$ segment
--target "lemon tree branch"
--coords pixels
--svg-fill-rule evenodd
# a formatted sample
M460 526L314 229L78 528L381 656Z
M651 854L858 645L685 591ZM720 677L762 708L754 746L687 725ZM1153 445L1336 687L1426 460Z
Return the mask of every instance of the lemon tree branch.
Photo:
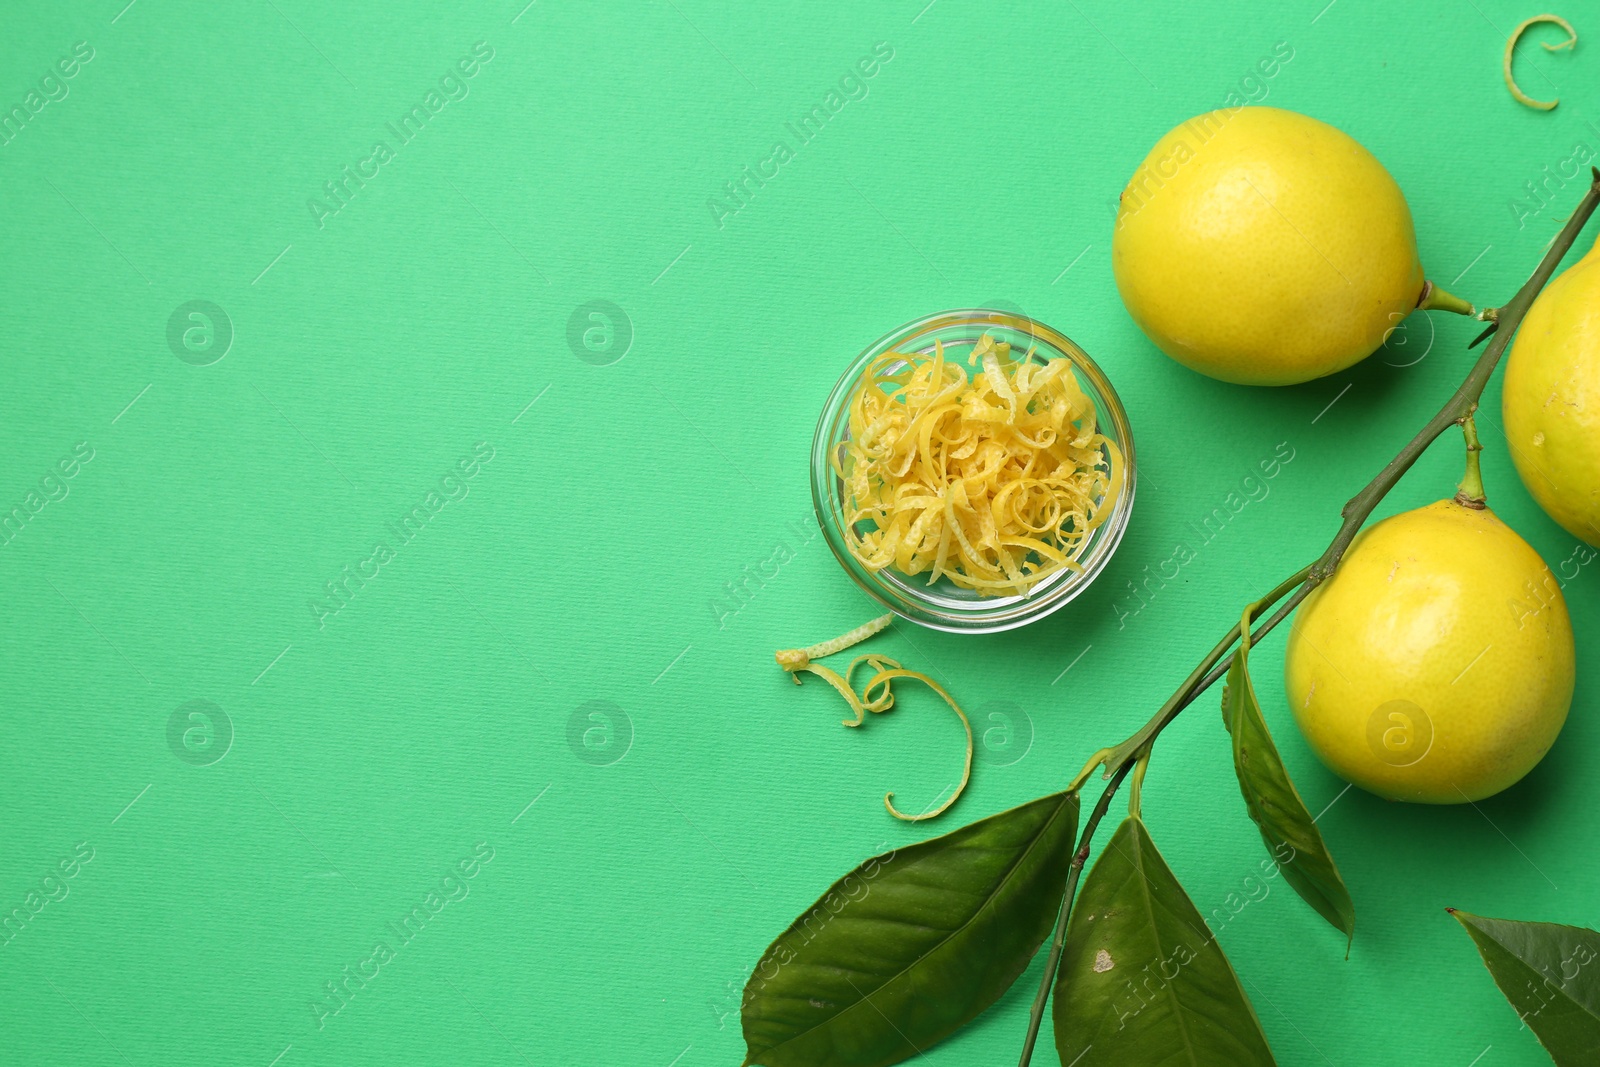
M1600 168L1593 168L1591 186L1530 277L1505 306L1483 312L1481 317L1492 322L1489 343L1462 383L1440 409L1380 472L1341 509L1342 522L1330 545L1316 561L1285 580L1258 603L1256 610L1234 623L1167 701L1137 733L1104 755L1105 775L1109 780L1083 830L1069 870L1045 972L1033 1004L1019 1067L1028 1067L1066 936L1074 893L1096 829L1116 791L1139 758L1176 716L1227 672L1234 659L1234 647L1245 627L1274 604L1279 606L1266 621L1249 633L1254 643L1277 627L1318 585L1332 575L1349 546L1376 507L1431 444L1449 428L1470 419L1487 384L1526 313L1551 277L1600 203Z
M1472 416L1486 386L1527 311L1547 283L1600 203L1600 169L1594 169L1592 183L1578 206L1529 279L1496 314L1492 339L1456 391L1400 452L1340 511L1343 521L1328 549L1308 568L1304 579L1265 623L1253 631L1252 640L1259 640L1281 623L1316 587L1330 576L1371 513L1424 452L1442 433ZM1139 733L1114 750L1106 765L1108 775L1133 755L1144 741L1153 738L1186 706L1224 675L1232 664L1232 655L1227 653L1240 634L1238 623L1223 636L1220 653L1213 649L1198 681L1188 679ZM1269 594L1268 605L1276 600Z

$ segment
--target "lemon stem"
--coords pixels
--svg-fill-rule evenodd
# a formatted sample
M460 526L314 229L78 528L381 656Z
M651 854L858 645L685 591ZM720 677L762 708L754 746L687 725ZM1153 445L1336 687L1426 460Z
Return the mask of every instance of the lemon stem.
M1151 747L1147 746L1135 764L1129 788L1128 809L1130 818L1137 819L1141 818L1142 812L1141 806L1142 788L1152 751Z
M1472 317L1479 317L1479 311L1474 305L1446 291L1431 281L1425 281L1417 306L1422 311L1441 310Z
M1479 454L1482 449L1477 433L1473 417L1469 414L1461 421L1467 452L1465 473L1454 498L1457 504L1482 511L1486 506L1486 497L1481 476Z
M1071 782L1067 788L1067 792L1077 792L1090 777L1115 751L1111 748L1102 748L1093 755L1078 774Z

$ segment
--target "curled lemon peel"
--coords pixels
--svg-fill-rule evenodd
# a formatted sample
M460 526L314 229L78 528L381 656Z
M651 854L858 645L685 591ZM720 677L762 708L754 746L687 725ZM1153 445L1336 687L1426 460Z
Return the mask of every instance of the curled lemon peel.
M881 654L869 653L855 657L842 675L830 668L812 661L844 650L882 631L892 620L892 615L885 615L836 638L801 649L781 650L775 653L776 662L800 685L800 673L811 673L827 682L842 696L855 714L855 718L841 720L842 725L853 728L862 725L867 712L880 713L890 710L895 701L891 682L903 678L923 683L944 699L960 720L966 733L966 751L962 776L951 795L936 808L910 816L893 806L893 790L884 795L884 805L891 815L904 821L915 822L933 818L947 810L963 792L970 778L974 747L973 731L967 715L945 689L927 675L906 669L898 662ZM853 683L855 673L864 663L874 671L858 694Z
M1554 14L1541 14L1526 19L1513 30L1508 39L1503 56L1503 75L1507 86L1514 98L1519 102L1535 109L1550 110L1557 106L1559 98L1548 101L1540 101L1527 96L1516 83L1512 69L1514 50L1521 36L1533 25L1547 23L1558 25L1569 34L1566 40L1552 44L1541 41L1542 47L1549 51L1574 48L1578 38L1576 31L1568 21Z
M821 665L809 664L796 670L794 681L799 684L798 672L802 671L811 673L825 680L838 691L856 713L855 720L842 720L842 726L859 727L864 719L865 706L841 676L829 668Z
M879 671L866 685L863 691L863 697L870 696L873 688L881 684L887 694L890 682L898 677L921 682L942 697L959 718L966 732L966 749L962 776L951 795L937 807L916 815L909 815L896 808L892 801L893 791L887 792L883 799L885 807L891 815L904 821L915 822L934 818L949 808L961 794L969 780L974 750L974 741L970 721L957 702L934 680L922 673L897 667Z
M927 574L929 586L943 578L982 595L1024 595L1042 580L1063 571L1082 571L1080 558L1127 483L1124 457L1114 441L1098 431L1096 408L1079 384L1070 359L1035 360L1033 348L1019 358L1010 345L983 334L965 360L974 373L947 359L943 343L936 340L933 357L890 352L869 363L848 406L848 439L833 459L834 472L845 482L847 547L857 561L874 572L890 567L908 576Z

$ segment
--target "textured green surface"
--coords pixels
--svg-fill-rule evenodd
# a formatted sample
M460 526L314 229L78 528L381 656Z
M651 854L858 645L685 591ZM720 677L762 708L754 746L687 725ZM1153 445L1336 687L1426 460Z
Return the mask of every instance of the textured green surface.
M1300 5L926 4L534 3L348 4L96 0L10 11L0 42L0 106L20 105L79 40L94 54L0 151L4 215L0 506L19 506L81 441L94 452L0 551L5 637L0 662L0 911L41 904L0 949L1 1061L163 1064L593 1063L693 1067L739 1062L738 992L763 949L830 882L865 857L1060 788L1089 752L1139 725L1242 607L1323 547L1343 501L1421 424L1463 373L1473 324L1440 315L1414 322L1389 352L1330 380L1268 393L1210 383L1160 357L1119 307L1108 266L1112 200L1165 129L1238 93L1330 120L1370 146L1409 194L1430 274L1480 304L1509 296L1580 192L1547 176L1600 142L1595 53L1528 53L1522 84L1563 104L1547 115L1514 105L1498 78L1502 32L1533 10L1498 0L1443 9L1355 0ZM1140 496L1126 542L1102 580L1070 608L1017 634L963 638L897 627L875 646L944 680L987 733L967 796L933 827L894 824L879 797L925 806L959 768L960 728L930 693L855 733L825 685L791 686L771 650L834 635L874 613L805 526L811 425L841 365L889 327L940 308L1000 302L1020 307L1070 334L1106 367L1130 411L1141 461ZM1455 810L1394 805L1342 787L1304 749L1273 682L1281 637L1257 653L1266 718L1356 898L1354 951L1279 880L1259 882L1260 837L1244 812L1212 696L1164 735L1145 788L1144 815L1202 913L1237 907L1220 934L1283 1064L1543 1063L1443 907L1591 926L1600 859L1595 849L1600 564L1566 567L1581 667L1572 721L1544 764L1508 795ZM1526 498L1502 446L1496 385L1483 422L1493 504L1560 572L1575 544ZM1004 1063L1016 1054L1039 961L975 1027L926 1054L933 1064ZM566 336L575 308L612 300L631 320L631 348L609 366L577 359ZM168 319L195 299L226 309L232 347L205 367L174 356ZM894 56L804 145L788 130L882 41ZM408 144L388 131L482 41L494 53ZM1385 514L1447 495L1460 463L1453 442L1428 456L1385 505ZM322 227L307 202L348 166L378 169ZM344 568L380 569L320 626L311 605ZM218 762L200 723L170 719L197 699L227 714L232 746ZM1195 556L1143 606L1127 590L1183 541ZM707 206L744 167L780 168L737 212ZM374 974L335 1016L311 1007L347 969ZM446 502L408 542L389 530L433 492ZM1281 40L1294 55L1270 80L1251 74ZM408 943L391 928L419 906L431 917ZM94 858L44 884L81 842ZM1253 478L1279 446L1294 459Z

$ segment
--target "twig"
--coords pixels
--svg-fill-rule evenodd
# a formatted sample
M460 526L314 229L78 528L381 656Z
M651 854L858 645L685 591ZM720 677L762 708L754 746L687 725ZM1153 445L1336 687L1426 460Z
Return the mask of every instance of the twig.
M1084 826L1080 844L1071 861L1044 974L1032 1006L1029 1025L1021 1060L1022 1067L1027 1065L1041 1025L1044 1011L1064 947L1068 925L1068 917L1076 886L1088 856L1092 838L1118 787L1134 765L1126 762L1115 774L1101 795Z
M1343 520L1333 540L1317 561L1286 580L1260 601L1256 616L1282 599L1282 605L1250 635L1252 642L1260 640L1282 622L1316 587L1334 573L1342 557L1374 509L1431 444L1450 427L1466 420L1475 410L1484 389L1530 306L1545 286L1600 203L1600 168L1592 168L1592 185L1530 277L1508 303L1490 313L1498 328L1459 388L1400 452L1340 511ZM1109 782L1085 826L1068 875L1045 973L1033 1005L1019 1067L1028 1067L1066 937L1074 892L1095 831L1116 790L1139 757L1179 713L1227 672L1235 658L1232 650L1241 633L1242 621L1234 624L1151 719L1129 739L1110 751L1103 762Z
M1117 758L1129 746L1135 756L1148 747L1170 719L1162 716L1173 715L1194 697L1182 700L1185 690L1197 685L1205 671L1228 651L1238 636L1241 619L1192 672L1186 681L1151 722L1121 746L1099 753L1109 768L1113 760L1117 761L1115 769L1109 771L1110 780L1085 825L1070 867L1045 970L1030 1013L1030 1021L1019 1067L1027 1067L1035 1044L1043 1013L1065 943L1069 914L1076 886L1088 856L1094 833L1120 784L1134 766L1133 760ZM1306 579L1312 569L1308 566L1278 585L1258 602L1250 617L1256 617ZM1092 761L1078 779L1080 783L1094 765Z

